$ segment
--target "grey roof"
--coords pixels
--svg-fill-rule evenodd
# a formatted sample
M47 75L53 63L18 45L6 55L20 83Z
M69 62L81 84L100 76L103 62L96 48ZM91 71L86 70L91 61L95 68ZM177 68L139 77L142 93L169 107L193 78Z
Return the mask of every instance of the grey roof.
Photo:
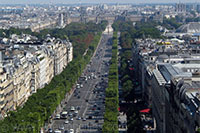
M155 70L154 68L153 73L155 76L160 86L161 85L166 84L166 82L162 75L161 74L156 68Z
M148 55L151 56L158 56L164 54L165 55L169 55L167 56L172 55L177 55L179 53L175 52L152 52Z
M168 55L164 54L160 55L159 55L157 59L159 60L160 58L160 60L164 59L168 59L169 58Z
M192 74L188 72L184 72L180 69L179 69L175 67L171 65L173 64L162 63L164 64L158 64L158 68L160 72L163 76L166 81L167 82L171 82L169 81L173 78L171 77L192 77Z
M199 33L200 31L200 23L198 22L192 22L185 25L181 25L183 26L179 27L177 31L179 32L188 33Z

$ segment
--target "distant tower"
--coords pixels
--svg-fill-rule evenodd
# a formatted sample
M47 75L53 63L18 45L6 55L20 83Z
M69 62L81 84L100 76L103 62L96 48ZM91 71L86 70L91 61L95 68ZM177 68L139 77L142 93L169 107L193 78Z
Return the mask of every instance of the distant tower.
M64 25L64 20L63 13L62 13L60 14L59 15L59 26L63 27Z
M179 13L185 13L186 11L186 5L182 3L178 3L177 5L176 3L176 12Z

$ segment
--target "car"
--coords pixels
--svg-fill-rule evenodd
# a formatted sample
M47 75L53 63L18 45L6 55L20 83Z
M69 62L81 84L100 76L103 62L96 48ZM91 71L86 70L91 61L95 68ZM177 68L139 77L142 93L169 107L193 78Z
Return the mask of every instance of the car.
M77 114L78 114L78 110L75 110L74 113Z
M68 112L67 111L63 111L61 114L61 118L66 119L68 114Z
M70 129L70 132L68 133L74 133L74 129Z
M71 117L74 115L70 112L69 115Z
M77 89L80 89L80 85L79 86L78 84Z
M73 113L73 117L76 117L78 115L75 113Z
M61 133L61 131L57 129L53 132L56 133Z
M83 121L86 121L86 118L82 118Z
M53 133L53 131L50 127L48 130L48 133Z
M75 110L75 107L73 106L72 105L70 110L73 111Z
M55 116L56 119L60 119L60 114L56 114L56 118Z
M67 120L63 123L68 124L70 122Z
M80 107L78 106L75 108L78 110L80 110Z
M73 118L70 118L70 121L73 121Z
M64 130L64 126L63 125L58 129L63 130Z
M94 117L90 116L89 115L88 119L92 119Z
M69 133L68 130L65 130L64 133Z
M81 117L77 117L77 120L81 120Z

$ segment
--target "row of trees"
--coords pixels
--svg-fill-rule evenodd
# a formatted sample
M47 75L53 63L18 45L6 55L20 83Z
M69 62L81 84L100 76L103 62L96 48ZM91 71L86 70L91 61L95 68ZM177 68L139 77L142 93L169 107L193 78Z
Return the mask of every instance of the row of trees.
M118 53L117 32L114 32L113 36L112 53L111 64L109 70L108 82L108 86L106 89L105 109L104 119L103 130L104 133L114 133L118 132L118 108L119 102L118 97L119 99L118 92Z
M135 89L138 85L138 82L132 77L135 77L135 74L132 65L129 57L125 55L129 54L129 51L131 50L124 50L124 51L120 53L120 62L121 66L119 70L120 75L120 79L122 88L122 95L119 97L122 97L126 102L125 108L126 108L127 121L128 133L142 132L142 126L139 114L139 106L138 106L135 104L133 104L134 100L136 97L135 93ZM129 68L132 68L132 69Z
M123 49L124 50L133 48L132 47L132 45L135 40L133 39L138 38L150 37L153 38L161 38L161 34L159 30L155 27L159 25L159 24L153 21L143 22L137 22L134 26L133 23L134 22L128 21L117 20L113 25L114 30L116 31L120 31L121 33L120 42Z
M129 133L142 132L142 126L139 114L139 106L135 104L134 103L134 99L136 98L135 89L138 85L139 85L137 81L134 77L136 77L134 70L133 65L131 61L132 57L132 45L134 44L135 38L142 38L145 36L150 36L153 32L157 32L156 33L155 35L160 37L160 34L154 26L157 23L151 22L149 24L142 22L137 23L134 27L131 22L126 22L116 21L113 26L113 27L121 32L120 37L120 45L122 48L119 55L120 66L119 71L119 77L122 89L122 94L119 96L127 102L125 104L120 102L120 108L125 109L121 111L123 111L126 113L127 117L127 121L128 131ZM153 29L152 31L148 31L149 29ZM140 33L144 32L143 33L143 34Z
M83 70L89 61L95 50L101 36L101 32L103 28L101 29L95 30L95 35L93 31L87 31L88 34L94 34L93 39L89 42L88 47L84 48L85 49L87 48L88 50L86 55L82 56L82 53L78 53L76 57L73 60L64 70L61 74L54 77L50 83L43 88L38 90L37 93L36 93L29 97L28 101L27 101L23 107L19 108L15 111L9 112L8 117L7 117L2 121L0 121L0 132L2 133L15 132L26 133L30 132L31 133L35 133L40 131L41 127L43 127L45 122L49 120L51 115L59 104L60 104L61 100L64 99L66 93L69 92L73 85L77 80L80 76ZM76 27L76 29L70 29L73 30L69 32L72 32L75 30L80 29L80 27ZM88 44L84 43L80 45L86 45ZM87 24L83 26L86 27L84 26L89 26L89 24ZM60 35L56 31L55 35L56 34ZM77 40L72 40L72 44L73 42Z
M178 17L174 18L170 18L170 19L165 18L163 21L163 24L162 25L167 28L170 29L177 29L182 25L180 21L178 21Z

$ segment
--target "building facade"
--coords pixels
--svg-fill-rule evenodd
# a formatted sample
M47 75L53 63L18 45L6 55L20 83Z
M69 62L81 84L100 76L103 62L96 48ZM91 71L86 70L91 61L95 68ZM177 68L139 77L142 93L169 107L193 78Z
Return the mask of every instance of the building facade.
M36 38L26 35L24 36L15 36L9 41L10 43L5 45L5 49L2 49L0 53L0 83L1 81L0 88L0 118L6 117L7 112L14 110L19 106L23 106L24 104L33 93L36 93L39 88L42 88L51 81L54 76L59 74L65 69L69 62L71 62L73 58L73 49L72 45L68 40L64 40L56 39L52 37L48 36L44 41L41 42L33 40Z

